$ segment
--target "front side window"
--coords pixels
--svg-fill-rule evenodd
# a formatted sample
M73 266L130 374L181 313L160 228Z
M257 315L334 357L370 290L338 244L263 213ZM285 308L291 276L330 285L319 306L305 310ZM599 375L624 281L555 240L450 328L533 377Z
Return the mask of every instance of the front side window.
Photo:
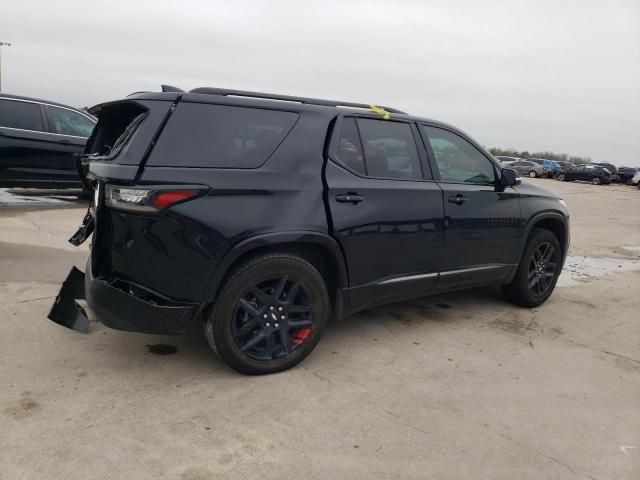
M418 152L410 125L405 123L360 118L357 120L362 140L366 162L367 174L372 177L407 179L422 179L422 174Z
M50 106L46 106L47 119L49 124L49 130L53 133L73 136L86 137L90 136L95 124L85 116L70 110Z
M44 131L40 105L35 103L19 101L0 99L0 127L5 127L24 130L40 131Z
M480 184L491 184L495 182L495 173L493 165L480 151L469 142L460 136L447 130L431 126L421 125L421 129L428 139L435 156L435 160L440 176L440 180L444 182Z

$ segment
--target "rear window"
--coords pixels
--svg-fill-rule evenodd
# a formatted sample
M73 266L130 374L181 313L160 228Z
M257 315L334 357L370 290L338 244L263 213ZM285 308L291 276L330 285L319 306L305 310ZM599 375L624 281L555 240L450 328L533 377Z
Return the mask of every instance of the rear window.
M37 131L44 131L40 105L35 103L21 101L5 100L0 100L0 127L7 127L17 129Z
M265 162L289 133L299 117L297 113L273 110L185 102L179 104L162 134L149 161L149 165L227 168L257 168Z

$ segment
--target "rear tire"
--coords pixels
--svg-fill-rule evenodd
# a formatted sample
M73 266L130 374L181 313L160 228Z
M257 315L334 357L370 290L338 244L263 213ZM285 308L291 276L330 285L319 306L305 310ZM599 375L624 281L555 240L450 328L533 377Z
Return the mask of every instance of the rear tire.
M566 179L566 177L564 173L559 173L556 177L557 180L560 181L565 181Z
M592 180L592 184L595 185L599 185L601 184L601 180L600 177L593 177Z
M562 268L562 253L560 244L556 236L547 229L534 229L531 233L516 273L511 283L502 287L505 297L511 302L517 305L530 308L544 303L553 291Z
M533 170L529 172L529 177L531 178L535 178L537 177L537 173Z
M218 298L214 307L205 324L205 335L212 349L233 369L246 374L266 374L282 371L293 367L309 355L320 339L326 326L330 308L330 304L325 282L315 267L301 257L285 253L261 255L243 264L231 274Z

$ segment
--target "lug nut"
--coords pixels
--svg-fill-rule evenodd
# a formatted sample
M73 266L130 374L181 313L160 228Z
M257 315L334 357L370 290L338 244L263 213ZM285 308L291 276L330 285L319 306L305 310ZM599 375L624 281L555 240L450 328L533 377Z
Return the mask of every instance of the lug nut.
M278 311L282 311L283 309L283 308L281 305L279 308L278 306Z
M281 317L281 320L283 320L287 317L285 315L281 315L280 319Z
M270 322L266 322L265 325L266 327L270 327L271 326Z
M263 318L266 318L264 319L268 318L268 316L265 312L265 314L263 314Z
M279 327L279 324L278 323L274 323L274 327L277 328Z
M274 310L274 306L270 306L269 309L269 310L273 311Z

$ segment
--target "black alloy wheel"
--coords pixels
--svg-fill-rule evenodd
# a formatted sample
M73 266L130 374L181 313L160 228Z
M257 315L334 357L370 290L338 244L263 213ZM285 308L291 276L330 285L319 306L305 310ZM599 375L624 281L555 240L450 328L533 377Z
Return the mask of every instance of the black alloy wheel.
M531 308L543 304L552 293L562 269L563 255L559 241L553 232L546 229L535 228L530 235L516 272L510 284L502 286L503 292L508 300L518 305Z
M250 287L238 301L233 318L232 333L238 348L248 356L257 360L274 360L290 355L303 344L313 330L315 306L311 295L299 281L286 275L278 275L259 282Z
M601 184L601 180L599 176L598 178L597 176L592 178L592 184L596 185L600 185Z
M205 323L205 334L213 350L231 367L241 372L251 374L262 374L278 372L293 367L311 353L322 335L329 316L330 304L325 281L317 269L304 258L289 253L271 253L254 258L238 266L225 282Z
M557 264L557 259L556 250L550 242L544 242L537 247L530 259L528 273L528 287L535 296L543 296L549 289L553 283Z

